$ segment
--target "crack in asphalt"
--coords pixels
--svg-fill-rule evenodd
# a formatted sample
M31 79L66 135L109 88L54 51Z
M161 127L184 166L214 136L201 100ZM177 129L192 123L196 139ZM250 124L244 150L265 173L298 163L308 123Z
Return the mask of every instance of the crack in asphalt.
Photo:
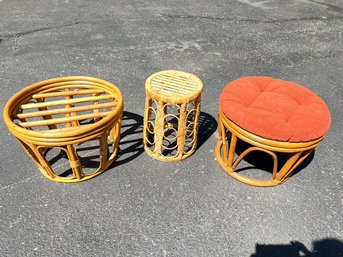
M43 27L41 28L29 30L21 32L9 34L0 34L0 44L5 41L13 38L17 38L30 34L42 31L50 30L54 29L67 27L76 25L82 23L78 21L78 22L71 23L58 26Z
M245 19L241 19L225 17L204 16L184 15L176 15L164 14L160 14L161 17L168 19L168 18L173 19L201 19L216 20L225 21L240 22L261 23L274 23L287 22L308 21L318 21L337 20L343 20L343 16L325 17L308 17L289 19L279 19L261 20Z
M185 15L160 14L159 14L157 15L166 19L194 19L215 20L220 21L239 22L262 23L277 23L286 22L309 21L318 21L339 20L343 20L343 16L323 17L308 17L289 19L274 19L264 20L244 19L224 17L207 16ZM34 33L49 30L77 25L82 23L81 20L73 23L56 26L44 27L15 33L9 34L0 34L0 44L4 42L13 38L17 38ZM343 12L342 8L332 5L324 3L319 2L316 0L308 0L308 1L329 7L329 8L333 8L337 11Z
M343 12L343 8L342 8L338 6L326 3L321 2L317 0L306 0L308 1L316 4L321 5L326 7L328 11L332 11L337 13L341 13Z

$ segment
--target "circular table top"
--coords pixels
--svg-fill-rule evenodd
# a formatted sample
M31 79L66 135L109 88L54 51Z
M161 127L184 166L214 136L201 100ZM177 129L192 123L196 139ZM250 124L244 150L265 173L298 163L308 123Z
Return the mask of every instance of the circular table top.
M203 84L199 78L192 74L181 71L171 70L165 70L152 74L146 81L146 88L147 94L155 99L170 103L181 103L190 101L196 99L201 93L203 89Z
M4 115L5 121L10 130L14 130L19 133L27 133L36 136L63 137L72 134L90 132L109 122L117 116L123 105L123 98L118 88L112 84L103 80L89 77L65 77L42 81L28 87L19 92L10 99L5 108Z
M258 136L268 139L285 142L306 142L318 139L326 134L330 126L331 120L330 111L322 99L308 89L293 82L286 81L269 77L244 77L236 80L230 83L224 88L220 97L220 108L227 118L243 129Z

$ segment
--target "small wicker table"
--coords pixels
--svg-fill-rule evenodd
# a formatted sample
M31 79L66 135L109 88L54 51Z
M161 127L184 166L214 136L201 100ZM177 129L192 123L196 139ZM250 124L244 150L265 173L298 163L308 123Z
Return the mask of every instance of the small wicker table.
M123 98L119 89L110 83L99 79L87 77L65 77L47 80L34 84L20 91L9 100L4 110L4 120L9 129L18 140L46 178L58 182L78 182L87 180L101 173L108 168L116 157L120 138L120 129L123 110ZM92 140L97 141L99 151L100 163L94 172L85 173L82 170L83 164L78 155L79 145ZM67 157L72 173L68 176L61 176L52 169L52 162L47 159L46 155L52 148L60 150ZM112 146L113 151L109 151Z
M151 75L146 81L146 106L144 118L144 147L146 152L154 158L164 161L175 161L184 159L188 157L195 151L197 143L198 126L200 113L201 94L203 89L203 85L200 79L194 75L185 72L172 70L166 70Z

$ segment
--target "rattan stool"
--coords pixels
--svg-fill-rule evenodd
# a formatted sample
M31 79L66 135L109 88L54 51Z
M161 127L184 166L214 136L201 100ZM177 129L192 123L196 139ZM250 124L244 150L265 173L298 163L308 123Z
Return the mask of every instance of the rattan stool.
M295 83L266 77L246 77L234 81L227 85L222 92L220 101L218 129L219 137L215 153L217 160L222 168L231 176L244 183L255 186L275 186L287 180L295 169L306 159L314 149L324 138L329 128L331 119L329 110L324 102L316 95L309 90ZM274 160L271 180L258 180L239 174L237 167L246 155L255 151L260 151L269 154ZM248 148L239 154L236 146L242 142L248 143ZM280 158L283 154L285 160L280 166Z
M195 151L197 143L198 126L200 113L201 94L203 87L201 80L194 75L185 72L172 70L167 70L156 73L150 76L146 81L146 106L144 118L144 147L146 152L154 158L164 161L175 161L184 159L188 157Z
M119 89L111 83L99 79L88 77L66 77L46 80L32 85L20 91L9 100L4 110L4 120L9 129L18 140L46 178L58 182L78 182L87 180L98 175L107 169L114 160L117 154L120 135L120 131L123 108L123 98ZM100 165L95 171L87 174L82 171L83 163L79 160L78 149L82 144L92 140L98 141L100 160ZM53 169L51 164L47 159L45 154L52 149L59 149L68 159L72 172L71 176L59 176ZM113 149L110 153L109 148Z

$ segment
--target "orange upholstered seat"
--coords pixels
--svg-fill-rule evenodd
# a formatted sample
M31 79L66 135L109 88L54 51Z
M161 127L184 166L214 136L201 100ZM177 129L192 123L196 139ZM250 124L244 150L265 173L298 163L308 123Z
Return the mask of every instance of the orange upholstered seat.
M308 142L319 138L325 135L329 128L331 121L330 113L328 108L321 98L309 90L295 83L267 77L244 77L236 80L230 83L224 88L220 98L220 107L227 118L243 129L254 134L267 139L286 142Z

